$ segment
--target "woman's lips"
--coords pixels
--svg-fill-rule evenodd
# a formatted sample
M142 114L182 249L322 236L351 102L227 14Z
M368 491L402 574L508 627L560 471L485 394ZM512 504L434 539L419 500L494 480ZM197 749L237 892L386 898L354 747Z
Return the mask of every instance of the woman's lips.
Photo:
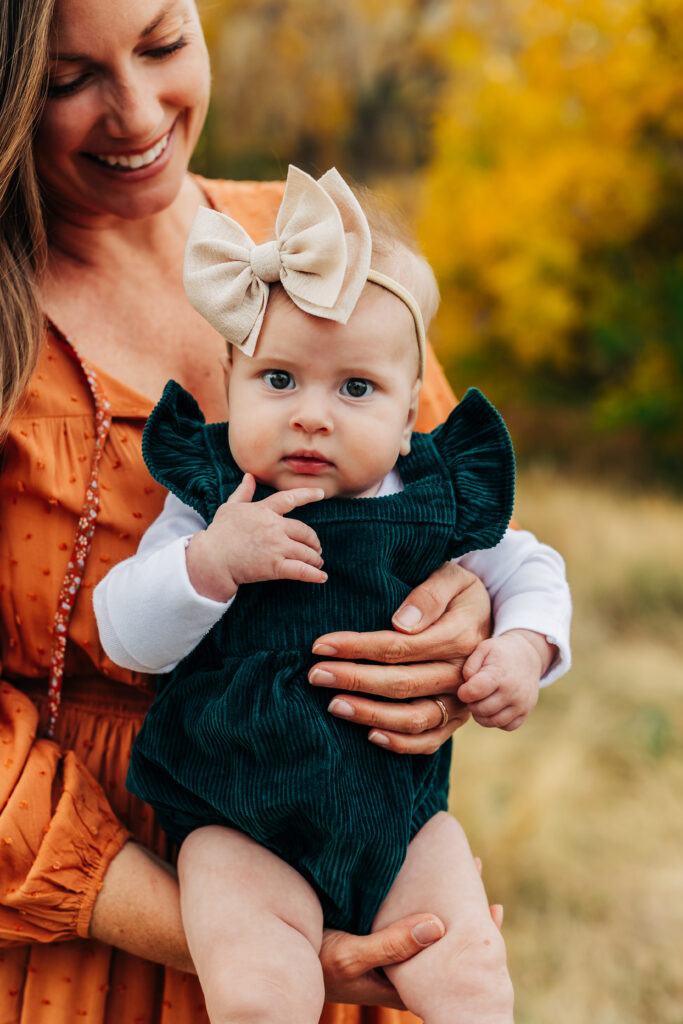
M88 159L106 173L117 177L138 178L157 173L166 163L169 157L175 126L175 122L166 134L153 145L142 151L117 154L98 154L88 153L84 154Z

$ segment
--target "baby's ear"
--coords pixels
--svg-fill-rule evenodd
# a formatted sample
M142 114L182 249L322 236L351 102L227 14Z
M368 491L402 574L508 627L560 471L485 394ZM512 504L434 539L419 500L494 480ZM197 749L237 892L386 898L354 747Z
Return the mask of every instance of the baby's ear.
M225 387L227 392L232 369L232 357L231 350L228 348L227 352L219 356L219 361L223 371Z
M411 438L413 429L417 418L419 394L422 386L422 380L417 379L411 391L410 404L405 426L402 435L399 453L404 456L410 453L411 446Z

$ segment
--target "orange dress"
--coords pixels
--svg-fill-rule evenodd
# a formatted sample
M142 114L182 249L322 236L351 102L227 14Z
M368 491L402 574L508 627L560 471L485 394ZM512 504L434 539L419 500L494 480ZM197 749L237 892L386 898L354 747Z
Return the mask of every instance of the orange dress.
M14 420L3 452L0 479L0 921L0 1021L4 1024L195 1024L208 1022L197 978L137 958L87 938L93 905L110 861L131 836L164 857L170 852L151 811L125 790L125 779L132 742L153 696L153 684L110 663L99 643L91 602L92 589L111 565L134 552L144 530L161 510L165 493L148 475L140 452L141 433L152 403L102 371L93 368L109 404L110 424L99 467L99 504L94 535L69 621L62 698L54 741L45 738L48 683L58 601L90 477L95 439L93 395L74 350L55 328L49 328L25 403ZM199 181L214 205L237 219L259 241L273 224L283 185ZM426 431L446 417L455 400L430 351L418 427ZM417 1018L387 1009L326 1005L323 1024L408 1024Z

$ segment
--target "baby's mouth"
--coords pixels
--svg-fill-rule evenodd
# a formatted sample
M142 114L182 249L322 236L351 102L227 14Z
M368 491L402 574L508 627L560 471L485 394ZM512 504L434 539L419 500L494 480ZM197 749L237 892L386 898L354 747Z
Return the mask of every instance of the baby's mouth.
M168 145L173 131L172 127L159 141L143 152L128 155L124 154L86 154L89 158L98 163L116 170L126 171L137 170L150 165L160 158Z
M330 468L333 464L318 452L304 452L303 451L293 453L285 457L283 461L293 471L300 474L316 474Z

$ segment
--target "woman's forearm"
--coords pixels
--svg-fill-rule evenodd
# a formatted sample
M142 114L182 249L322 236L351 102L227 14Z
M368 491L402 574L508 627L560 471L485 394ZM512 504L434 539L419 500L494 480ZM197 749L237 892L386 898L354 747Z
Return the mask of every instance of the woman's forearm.
M138 844L132 841L125 844L109 866L93 908L90 930L91 937L143 958L187 972L194 973L194 966L190 957L181 920L179 894L176 872L172 867Z

